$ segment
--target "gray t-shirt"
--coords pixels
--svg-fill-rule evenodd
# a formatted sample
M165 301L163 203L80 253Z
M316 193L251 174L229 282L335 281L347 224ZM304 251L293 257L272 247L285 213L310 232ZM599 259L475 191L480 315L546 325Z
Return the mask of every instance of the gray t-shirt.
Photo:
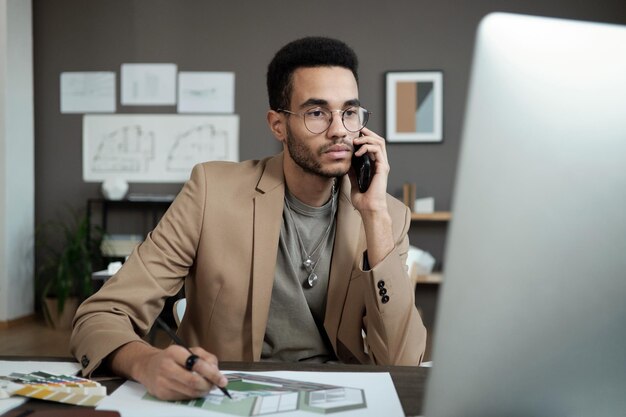
M299 201L286 190L286 194L291 210L285 205L283 212L283 221L281 227L275 275L268 320L262 351L261 360L268 360L294 362L301 361L324 362L336 359L323 326L325 312L329 273L335 234L335 219L330 217L336 213L337 195L322 207L311 207ZM298 232L308 254L312 252L319 241L326 233L330 223L330 230L318 249L311 257L317 264L314 271L318 278L316 283L312 288L306 283L309 273L303 265L305 256L301 249L298 237Z

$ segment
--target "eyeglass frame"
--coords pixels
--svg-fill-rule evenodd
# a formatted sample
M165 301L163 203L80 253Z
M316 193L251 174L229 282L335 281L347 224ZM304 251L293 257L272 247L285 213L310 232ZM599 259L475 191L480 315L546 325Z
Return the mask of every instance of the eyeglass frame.
M291 115L301 116L305 127L310 133L315 134L321 134L327 131L331 127L333 120L332 114L337 112L341 112L341 117L342 125L350 132L354 133L358 132L366 126L372 113L372 112L361 106L351 106L345 109L340 109L332 110L319 106L314 106L310 108L301 112L295 112L288 110L280 108L276 110L279 113L285 113ZM316 108L318 108L322 110L326 110L330 112L330 117L328 120L328 125L325 129L320 132L314 132L307 126L305 114ZM346 126L344 119L345 113L349 110L355 108L364 110L364 113L367 114L367 118L360 128L356 130L352 130Z

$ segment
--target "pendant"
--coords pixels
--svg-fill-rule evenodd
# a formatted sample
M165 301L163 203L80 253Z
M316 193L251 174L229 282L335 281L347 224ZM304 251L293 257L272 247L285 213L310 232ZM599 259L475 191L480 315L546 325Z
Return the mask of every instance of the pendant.
M308 287L311 288L316 284L318 280L318 276L314 273L312 272L308 277L307 279Z
M309 256L303 263L303 265L307 271L307 272L312 273L315 263Z

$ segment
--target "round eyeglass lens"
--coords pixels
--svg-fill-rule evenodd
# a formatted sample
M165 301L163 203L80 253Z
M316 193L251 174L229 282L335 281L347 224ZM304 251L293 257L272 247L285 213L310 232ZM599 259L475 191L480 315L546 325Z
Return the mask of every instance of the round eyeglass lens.
M352 132L356 132L361 130L366 124L369 116L369 112L365 109L361 107L353 107L345 110L342 115L342 120L344 125L346 129Z
M325 132L330 126L332 122L332 111L320 108L315 108L305 112L304 117L305 125L310 132L317 134ZM361 107L351 107L342 111L342 123L347 130L353 132L359 132L366 124L369 117L369 112L365 109Z

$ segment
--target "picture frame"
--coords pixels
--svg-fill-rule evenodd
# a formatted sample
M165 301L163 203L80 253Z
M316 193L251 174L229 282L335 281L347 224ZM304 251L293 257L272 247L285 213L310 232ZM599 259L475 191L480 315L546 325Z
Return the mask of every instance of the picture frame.
M391 71L386 73L386 139L390 142L443 142L443 72L438 70L429 70L427 71Z

